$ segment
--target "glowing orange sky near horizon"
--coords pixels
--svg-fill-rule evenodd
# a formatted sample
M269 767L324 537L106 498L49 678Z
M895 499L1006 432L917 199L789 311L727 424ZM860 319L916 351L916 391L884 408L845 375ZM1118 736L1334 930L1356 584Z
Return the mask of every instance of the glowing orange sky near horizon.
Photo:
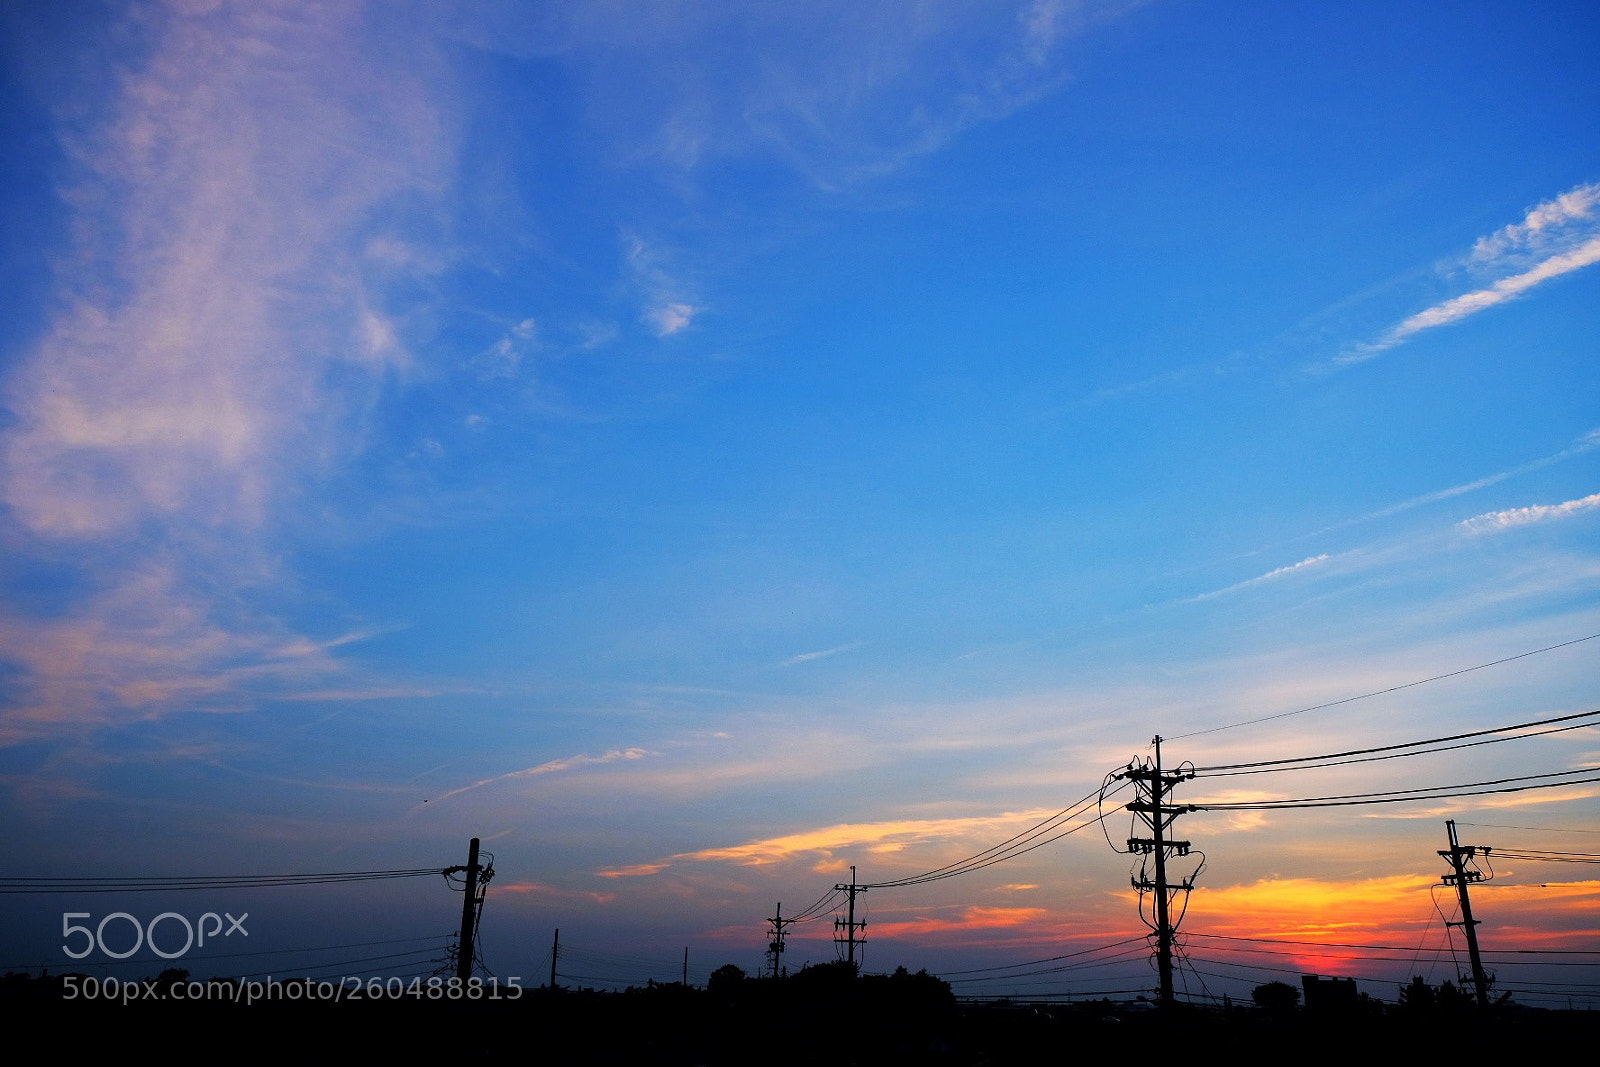
M1430 898L1430 889L1452 922L1456 918L1454 894L1422 874L1355 880L1274 879L1230 886L1197 888L1179 930L1184 935L1212 935L1222 939L1310 941L1335 946L1357 944L1415 948L1445 943L1444 928ZM1126 909L1119 912L1103 908L1071 915L1043 906L987 906L896 908L871 926L876 937L975 946L1011 942L1016 939L995 934L1019 933L1038 945L1110 940L1146 932L1137 919L1137 894L1130 890L1107 895ZM1474 887L1475 911L1484 948L1506 950L1591 945L1600 940L1600 879L1566 883L1499 885L1484 882ZM1288 955L1315 970L1339 972L1338 959L1309 950Z

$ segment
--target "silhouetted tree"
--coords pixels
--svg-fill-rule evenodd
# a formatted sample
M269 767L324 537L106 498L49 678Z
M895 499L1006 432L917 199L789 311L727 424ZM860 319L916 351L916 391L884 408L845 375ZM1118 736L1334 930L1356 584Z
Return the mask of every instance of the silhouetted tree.
M1427 984L1421 976L1417 974L1409 985L1400 989L1398 1001L1400 1006L1408 1010L1415 1011L1431 1009L1435 1003L1435 993L1433 988Z
M165 994L174 983L187 983L190 977L190 971L180 968L167 968L160 972L154 980L160 990Z
M737 988L747 977L746 973L741 968L729 962L713 971L708 981L707 989L709 993L719 996L727 996L733 994Z
M810 990L829 990L846 989L852 986L859 973L859 966L843 959L819 964L808 965L791 975L788 980L794 987Z
M1252 993L1253 1002L1262 1010L1274 1013L1287 1013L1293 1011L1298 1005L1300 998L1300 991L1290 984L1280 981L1274 981L1255 987Z
M1438 988L1436 992L1436 1002L1441 1009L1448 1010L1460 1010L1470 1007L1472 1000L1468 992L1446 979Z

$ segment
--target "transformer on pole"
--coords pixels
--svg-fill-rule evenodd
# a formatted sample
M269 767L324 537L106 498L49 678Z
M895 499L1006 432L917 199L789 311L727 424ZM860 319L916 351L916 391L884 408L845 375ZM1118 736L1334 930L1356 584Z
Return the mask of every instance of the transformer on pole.
M1172 964L1175 931L1183 915L1181 909L1177 920L1172 919L1171 906L1178 893L1188 896L1200 869L1173 885L1168 878L1167 861L1174 856L1188 856L1192 850L1190 841L1169 839L1168 832L1178 816L1196 810L1195 806L1170 803L1171 792L1176 785L1194 777L1194 769L1163 770L1161 754L1161 739L1158 734L1153 740L1155 755L1153 760L1135 759L1123 770L1112 775L1112 780L1130 779L1138 789L1138 798L1124 806L1148 829L1149 837L1130 837L1127 841L1127 853L1142 857L1136 874L1131 879L1131 885L1140 892L1142 918L1155 934L1160 1004L1168 1007L1174 1000ZM1144 917L1143 900L1146 893L1154 893L1154 919Z
M1459 926L1463 928L1467 943L1471 968L1471 978L1479 1006L1486 1009L1489 1004L1489 989L1494 977L1485 972L1482 963L1475 928L1479 921L1473 918L1468 888L1469 884L1484 880L1481 870L1467 868L1466 863L1480 852L1487 856L1491 848L1484 846L1463 846L1458 843L1455 820L1446 820L1450 849L1437 852L1440 856L1449 860L1454 870L1442 876L1443 885L1457 889L1462 921L1456 923L1446 922L1446 926Z
M857 884L856 865L851 865L852 878L850 884L839 884L834 887L836 891L848 892L848 910L846 919L835 918L835 942L847 945L846 958L852 965L856 964L856 946L864 941L864 937L858 936L858 932L863 931L866 924L864 920L858 922L855 918L855 906L857 894L866 892L866 887ZM845 931L844 935L839 934L841 930Z
M775 915L767 920L772 927L773 933L769 942L767 956L771 963L771 977L776 978L780 977L781 955L785 950L786 927L796 921L792 919L784 920L781 915L781 901L776 906Z

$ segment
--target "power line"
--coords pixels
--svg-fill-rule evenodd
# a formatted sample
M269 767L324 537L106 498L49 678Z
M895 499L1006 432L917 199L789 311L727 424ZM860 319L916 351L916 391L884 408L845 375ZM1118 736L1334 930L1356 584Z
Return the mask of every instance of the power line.
M1228 950L1235 953L1261 954L1275 957L1288 956L1298 959L1309 959L1335 961L1350 961L1368 963L1404 963L1414 968L1418 958L1411 950L1395 949L1400 955L1317 953L1306 952L1302 949L1259 947L1233 947ZM1518 960L1495 959L1487 961L1496 968L1521 966L1545 968L1569 967L1593 970L1600 961L1555 961L1540 959ZM1482 951L1485 957L1493 956L1506 950L1487 950ZM1442 953L1447 946L1439 945L1435 950ZM1237 966L1248 966L1243 962Z
M330 946L236 952L209 953L183 956L185 962L200 960L240 959L268 956L323 953L348 949L415 943L425 941L443 942L447 935L440 934L424 937L390 939ZM113 966L155 964L167 965L170 961L157 955L130 959L99 961L79 961L72 963L73 967L96 966ZM0 964L0 970L26 970L31 964Z
M1557 996L1567 993L1585 997L1592 996L1592 991L1600 987L1589 983L1543 982L1520 980L1513 986L1501 987L1502 991L1535 996ZM1211 966L1230 967L1248 971L1288 974L1305 974L1303 967L1280 967L1262 964L1246 964L1202 957L1193 957L1200 962ZM1401 980L1357 974L1340 976L1354 979L1373 985L1392 985L1404 989L1409 985L1409 980ZM1238 975L1217 974L1209 971L1196 971L1221 980L1249 982L1254 980Z
M393 960L407 960L407 966L422 962L411 957L427 956L432 960L442 958L443 952L434 948L423 948L404 952L316 964L308 968L293 968L293 973L297 976L311 976L326 973L336 973L355 964L372 963Z
M1600 834L1600 830L1582 829L1568 829L1505 824L1482 823L1461 821L1458 825L1480 827L1518 829L1540 832L1590 834Z
M1254 943L1370 950L1378 951L1413 952L1413 948L1400 946L1326 942L1295 939L1214 934L1195 932L1189 932L1183 935L1187 938L1199 938ZM1485 950L1486 954L1548 955L1600 955L1600 948L1590 950L1512 949Z
M1494 848L1493 855L1498 858L1538 862L1592 863L1600 863L1600 854L1540 851L1511 848Z
M1304 968L1296 967L1283 967L1264 964L1244 963L1201 957L1189 957L1209 966L1231 967L1248 971L1290 974L1304 974ZM1361 975L1340 975L1373 984L1403 985L1405 983L1392 979L1384 979ZM1237 975L1218 974L1207 971L1198 972L1217 979L1229 981L1252 981L1252 979Z
M1194 731L1168 738L1174 740L1214 733L1326 709L1361 700L1392 693L1515 661L1600 638L1598 633L1523 653L1390 687L1292 711L1283 712L1221 726Z
M1131 937L1104 945L1077 951L1058 956L1023 962L944 972L940 972L940 977L962 976L991 971L1004 970L1052 963L1095 953L1137 942L1141 943L1147 940L1146 935L1136 935Z
M1577 724L1509 736L1494 737L1452 745L1442 745L1410 751L1392 752L1385 755L1337 760L1319 763L1311 762L1319 757L1306 757L1304 764L1294 760L1270 761L1298 766L1258 766L1254 769L1225 770L1197 775L1206 778L1321 769L1405 758L1530 738L1594 727L1600 722L1587 722Z
M1033 970L1023 970L997 974L966 977L944 978L950 985L957 985L996 981L1012 981L1026 979L1034 979L1094 968L1113 966L1147 958L1149 949L1142 944L1147 939L1139 938L1140 944L1137 948L1125 947L1105 957L1081 960L1068 964Z
M871 883L852 883L848 886L835 885L812 904L782 921L781 927L813 921L828 913L846 892L853 905L856 893L877 888L903 888L934 882L979 870L1019 857L1089 826L1103 823L1106 816L1102 813L1074 825L1068 825L1073 820L1088 813L1091 803L1102 804L1105 797L1126 788L1126 782L1108 795L1104 784L1060 811L997 844L967 857L917 875ZM852 915L850 922L852 949L855 924Z
M840 894L837 890L830 888L822 897L789 919L785 920L786 923L803 923L812 921L831 911L831 907Z
M1140 995L1150 993L1149 986L1141 987L1114 989L1067 990L1057 993L1006 993L971 995L964 995L958 999L969 1002L1004 1001L1019 1002L1049 1003L1072 998L1088 999L1103 998L1133 994Z
M436 876L445 873L443 868L406 869L273 875L141 877L0 877L0 894L100 893L119 892L167 892L203 889L237 889L356 882Z
M1191 805L1195 810L1218 811L1263 810L1384 804L1526 791L1600 782L1600 768L1592 767L1455 785L1298 799L1202 803ZM1541 782L1538 779L1559 778L1578 774L1589 774L1593 777ZM1514 782L1534 782L1538 784L1506 785Z
M1375 761L1366 759L1345 759L1377 753L1400 753L1376 758L1389 759L1435 752L1537 736L1596 725L1585 722L1536 733L1497 737L1462 745L1453 745L1416 752L1399 751L1470 738L1478 738L1557 723L1565 723L1600 716L1600 708L1584 712L1415 741L1311 756L1201 767L1195 768L1196 774L1205 777L1226 776L1231 774L1262 773L1276 769L1299 770ZM1289 765L1313 764L1307 767Z
M981 852L925 873L904 878L864 884L866 888L901 888L940 880L982 869L1020 856L1100 821L1101 816L1073 826L1053 836L1039 839L1088 811L1090 802L1099 796L1100 790L1096 789L1066 808L1024 831ZM1125 784L1107 796L1126 788Z

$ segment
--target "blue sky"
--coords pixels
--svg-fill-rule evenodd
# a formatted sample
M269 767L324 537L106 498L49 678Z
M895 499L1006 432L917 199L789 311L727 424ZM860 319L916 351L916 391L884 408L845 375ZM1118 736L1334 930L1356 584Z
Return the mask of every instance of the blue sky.
M1161 733L1169 736L1341 698L1600 632L1600 270L1600 20L1588 4L826 3L799 5L7 4L0 86L0 389L0 783L13 868L75 874L406 867L456 861L467 836L491 839L504 887L488 911L511 969L557 925L595 944L694 943L753 967L773 901L810 902L851 862L872 878L927 869L1008 835L1022 813L1062 808ZM1125 859L1079 839L903 900L874 898L896 951L930 966L1136 922L1120 893ZM1445 815L1566 830L1594 824L1595 799L1573 789L1491 817L1471 804L1384 819L1293 813L1253 820L1196 817L1217 902L1232 888L1431 876ZM1173 758L1290 756L1591 710L1600 691L1592 644L1340 709L1192 739ZM1600 747L1587 731L1414 772L1419 783L1582 766ZM51 945L53 900L5 934L21 953ZM1593 886L1559 920L1597 929ZM711 851L773 840L756 863Z

